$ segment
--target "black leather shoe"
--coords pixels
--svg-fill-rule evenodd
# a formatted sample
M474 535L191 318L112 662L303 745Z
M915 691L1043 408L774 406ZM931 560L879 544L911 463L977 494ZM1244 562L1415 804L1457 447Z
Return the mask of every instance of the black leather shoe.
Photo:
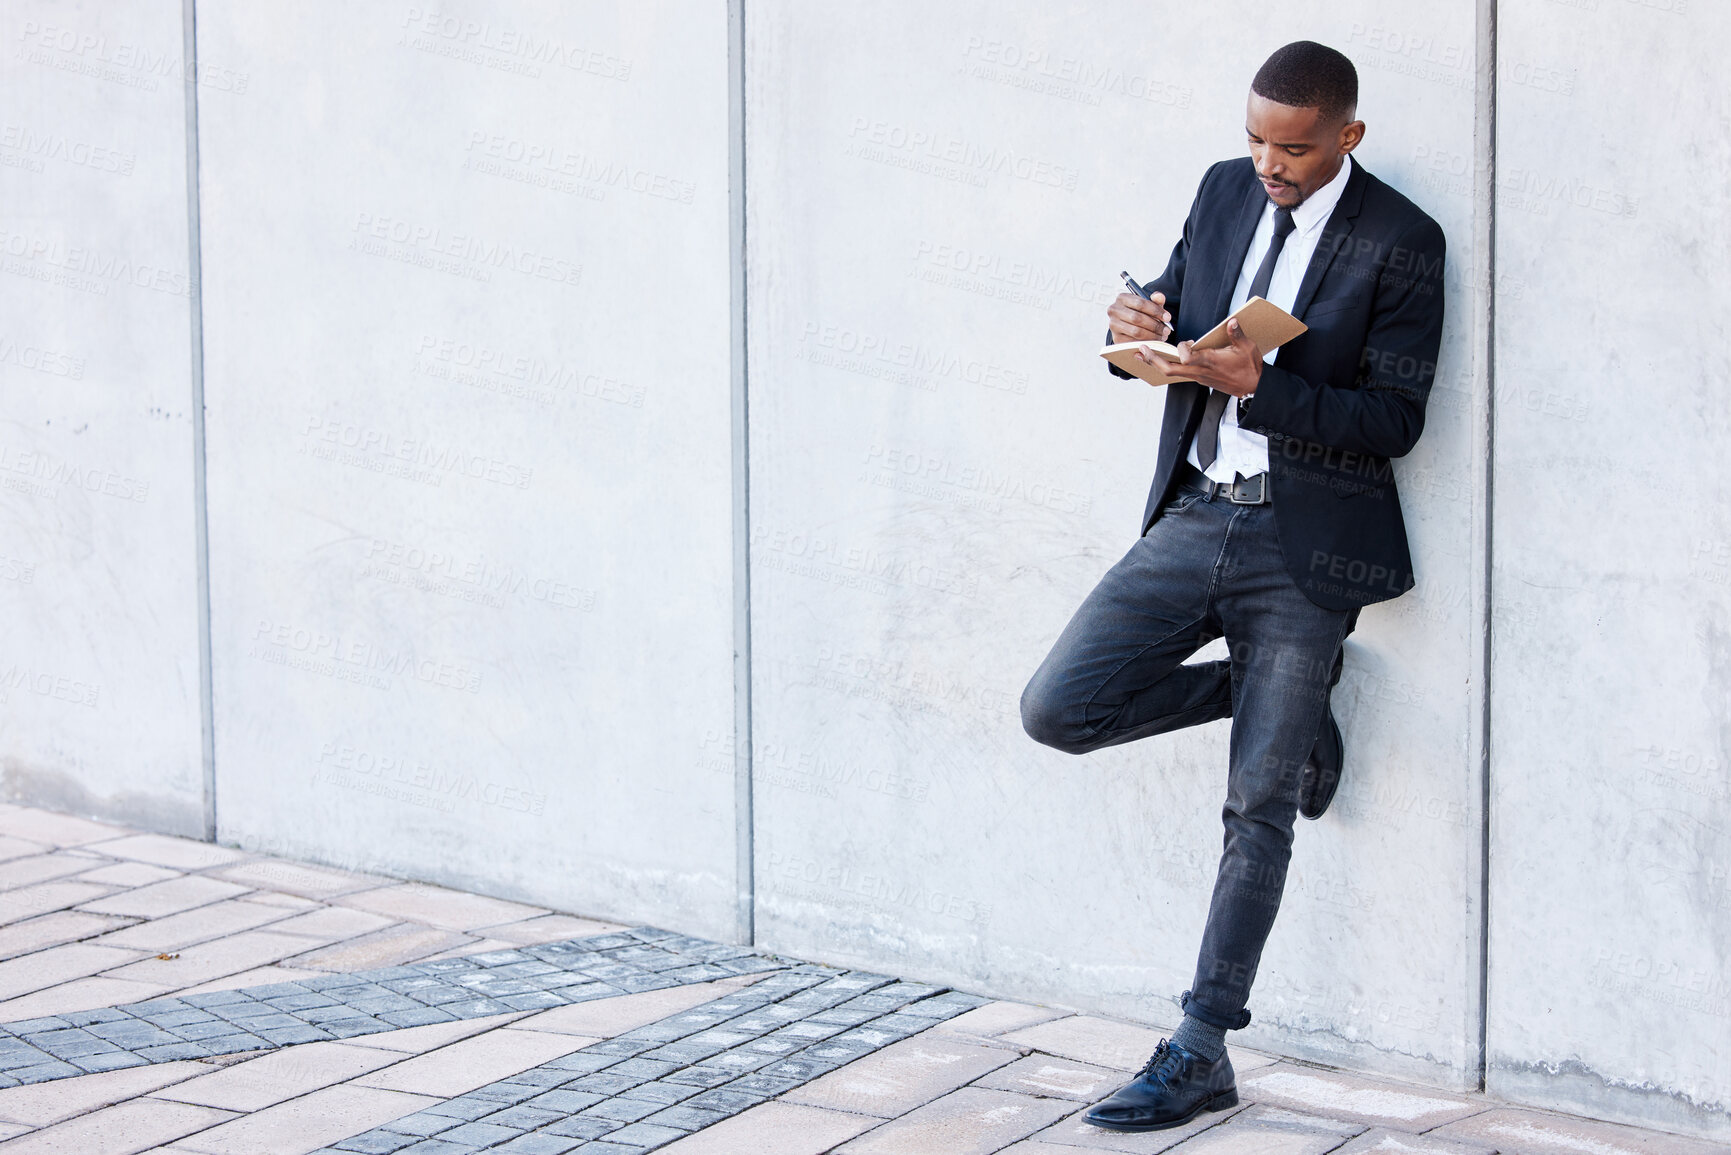
M1326 811L1337 789L1342 773L1344 757L1343 739L1330 705L1326 710L1323 728L1304 767L1301 779L1299 813L1308 819L1317 819Z
M1225 1052L1213 1063L1188 1050L1163 1039L1135 1079L1084 1114L1085 1121L1097 1127L1117 1131L1149 1131L1182 1126L1204 1111L1219 1111L1238 1105L1234 1071Z

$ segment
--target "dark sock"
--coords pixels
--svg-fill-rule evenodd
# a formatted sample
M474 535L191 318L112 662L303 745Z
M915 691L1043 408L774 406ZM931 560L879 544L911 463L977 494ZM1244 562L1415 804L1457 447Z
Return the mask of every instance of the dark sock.
M1175 1045L1198 1055L1211 1062L1218 1060L1225 1050L1225 1031L1186 1014L1179 1028L1172 1035L1170 1042Z

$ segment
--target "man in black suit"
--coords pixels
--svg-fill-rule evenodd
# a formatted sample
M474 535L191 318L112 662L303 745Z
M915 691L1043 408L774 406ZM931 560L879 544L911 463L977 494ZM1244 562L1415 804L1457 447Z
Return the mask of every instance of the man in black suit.
M1246 112L1250 156L1208 168L1165 271L1139 296L1125 292L1108 308L1110 342L1177 339L1191 382L1169 384L1142 536L1085 599L1022 694L1026 732L1041 743L1078 754L1204 722L1232 718L1224 847L1191 991L1183 992L1184 1021L1131 1082L1089 1112L1090 1123L1118 1130L1159 1130L1238 1102L1224 1032L1247 1025L1250 988L1282 894L1297 813L1320 817L1339 779L1344 751L1328 698L1340 674L1342 645L1362 606L1398 596L1415 581L1392 466L1420 437L1442 330L1444 237L1432 218L1350 159L1366 128L1356 117L1357 76L1345 55L1305 40L1277 50L1254 78ZM1262 296L1299 317L1310 328L1277 351L1262 351L1232 322L1230 347L1200 352L1190 345L1251 296ZM1183 664L1203 644L1224 636L1229 659Z

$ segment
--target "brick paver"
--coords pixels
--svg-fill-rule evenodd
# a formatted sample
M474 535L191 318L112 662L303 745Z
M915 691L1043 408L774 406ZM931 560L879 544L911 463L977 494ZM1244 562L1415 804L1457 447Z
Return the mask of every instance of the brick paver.
M0 1155L31 1151L205 1155L397 1152L454 1155L476 1150L587 1155L988 1155L1154 1155L1709 1155L1731 1147L1286 1061L1234 1048L1242 1105L1170 1131L1124 1134L1086 1125L1085 1109L1131 1077L1166 1031L1056 1007L998 1000L545 909L0 804Z
M1141 1067L1162 1037L1167 1037L1168 1031L1086 1015L1074 1015L1003 1034L1002 1039L1055 1055L1124 1071L1133 1071Z
M888 1118L899 1116L1019 1059L1019 1052L1001 1047L975 1045L956 1038L925 1034L894 1044L784 1095L789 1102Z
M75 880L62 880L0 892L0 925L14 923L102 898L113 892L114 885Z
M941 1029L947 1032L962 1033L985 1037L995 1036L1067 1016L1067 1012L1040 1006L1004 1001L992 1001L944 1024Z
M3 1155L66 1155L73 1152L109 1155L133 1155L233 1119L233 1113L197 1106L167 1102L146 1097L131 1100L85 1114L0 1144Z
M0 833L45 846L70 847L91 842L116 839L133 833L125 828L75 817L37 808L5 804L0 809Z
M545 909L421 884L399 884L373 889L335 899L336 904L415 921L450 930L463 931L522 920L548 913Z
M749 975L734 979L715 980L687 987L671 987L535 1012L516 1024L525 1029L598 1038L608 1038L689 1010L720 995L730 993L762 976Z
M1383 1124L1411 1132L1422 1132L1482 1111L1483 1106L1467 1098L1438 1092L1391 1088L1387 1083L1346 1074L1282 1063L1239 1075L1240 1092L1257 1101L1284 1106L1299 1112L1325 1113L1333 1117L1354 1120L1370 1125Z
M64 853L47 853L14 858L0 863L0 889L14 889L21 886L61 878L91 869L92 863L88 857Z
M241 1112L252 1112L333 1084L348 1081L404 1059L400 1053L342 1043L318 1042L287 1048L188 1079L156 1092L154 1097Z
M203 870L241 861L249 857L244 851L204 842L158 834L131 834L103 842L101 853L107 857L142 862L156 866L188 871Z
M75 942L32 953L0 963L0 999L10 999L61 983L119 967L145 956L143 951Z
M620 931L628 928L619 924L558 914L548 914L515 922L499 924L487 927L485 932L489 938L519 945L528 945Z
M947 1155L988 1155L1042 1128L1072 1108L1071 1103L975 1087L964 1087L926 1104L836 1149L839 1155L906 1155L910 1152L943 1152Z
M99 975L58 985L15 999L0 1003L0 1021L38 1018L126 1003L141 1002L169 992L169 988L160 985L117 978L106 975Z
M331 1086L236 1119L181 1140L180 1148L212 1155L258 1155L261 1151L277 1155L304 1155L343 1135L362 1131L381 1122L417 1111L436 1101L428 1097L349 1085Z
M581 1036L557 1035L521 1030L516 1025L486 1032L427 1052L356 1081L359 1085L429 1095L443 1099L457 1096L577 1050L587 1041Z
M1337 1150L1336 1155L1497 1155L1495 1148L1480 1145L1457 1143L1430 1135L1416 1135L1379 1127L1370 1130Z
M82 909L98 912L154 919L245 893L247 888L218 879L195 875L184 875L84 903Z
M661 1155L740 1155L743 1151L757 1155L822 1155L879 1121L849 1114L790 1104L778 1100L763 1103L659 1149Z
M482 944L458 932L408 923L391 922L386 927L298 956L297 961L311 968L336 971L350 971L403 964L432 957L454 947L476 950L485 949Z
M275 891L310 899L320 899L393 884L390 879L275 859L264 859L239 863L213 872L214 877L252 887Z
M47 852L48 847L46 844L18 838L8 834L0 834L0 861L6 861L19 857Z
M1518 1152L1522 1155L1725 1155L1731 1145L1707 1142L1619 1125L1514 1108L1502 1108L1487 1111L1437 1129L1435 1137L1490 1146L1504 1152Z
M1109 1095L1126 1081L1126 1073L1037 1053L999 1068L976 1081L979 1086L1032 1095L1075 1100L1091 1104Z
M320 906L303 912L284 911L284 921L275 924L274 929L281 933L304 935L341 941L382 929L393 924L387 917L341 907Z
M1268 1107L1254 1106L1235 1114L1219 1126L1208 1129L1175 1149L1178 1155L1247 1155L1252 1152L1262 1155L1325 1155L1365 1129L1360 1125Z
M1125 1155L1152 1155L1179 1147L1188 1140L1227 1121L1236 1113L1246 1109L1243 1105L1223 1112L1205 1113L1184 1126L1155 1132L1129 1133L1105 1130L1088 1125L1082 1117L1087 1107L1078 1108L1072 1103L1072 1112L1048 1128L1031 1136L1029 1142L1054 1147L1067 1155L1077 1155L1081 1152L1113 1152ZM1019 1147L1010 1147L1018 1155L1032 1155Z
M183 872L138 862L127 861L114 863L85 871L76 877L83 881L123 887L137 887L181 876Z
M289 918L293 912L276 906L239 898L212 903L167 917L143 922L103 935L95 941L101 945L145 950L152 952L171 952L212 939L224 937L272 923L279 924L272 928L280 933L305 933L289 930L281 921Z
M139 1097L164 1087L210 1073L210 1066L190 1061L183 1061L86 1075L54 1082L16 1087L0 1090L0 1120L40 1128L104 1107Z
M366 1037L363 1041L365 1046L376 1049L395 1051L404 1055L416 1055L505 1026L520 1022L533 1013L519 1011L467 1020L396 1030Z

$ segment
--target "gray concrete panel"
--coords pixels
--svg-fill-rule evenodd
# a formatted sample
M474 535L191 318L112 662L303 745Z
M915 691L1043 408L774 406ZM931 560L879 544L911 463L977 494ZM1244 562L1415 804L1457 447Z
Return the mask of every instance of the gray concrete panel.
M0 620L5 623L0 655L0 753L6 797L196 836L204 829L194 503L191 310L195 286L188 256L186 92L180 5L65 5L24 0L0 15L0 20L0 380Z
M1161 270L1206 164L1243 151L1242 110L1254 64L1283 42L1307 36L1338 44L1359 62L1370 134L1360 158L1443 223L1453 261L1443 367L1424 442L1397 467L1418 562L1420 591L1364 614L1336 702L1349 738L1349 774L1329 818L1301 831L1284 911L1265 959L1246 1043L1460 1086L1476 1078L1478 784L1470 769L1474 552L1472 483L1474 196L1447 168L1474 151L1474 22L1470 5L1386 19L1382 4L1335 5L1321 22L1251 4L1209 5L1208 23L1258 30L1248 39L1171 32L1151 12L1126 6L977 4L846 10L760 2L747 18L756 850L759 941L775 948L1170 1023L1190 978L1219 852L1226 724L1074 759L1036 746L1019 727L1019 691L1083 595L1133 541L1152 466L1162 398L1147 387L1110 378L1095 353L1121 267L1147 280Z
M602 4L379 8L330 2L280 7L215 2L200 6L201 51L235 61L253 77L247 99L207 113L203 126L213 650L221 835L225 841L715 935L733 933L733 767L711 768L704 743L723 753L732 698L726 68L725 12Z
M1731 514L1724 463L1729 425L1719 398L1727 375L1726 328L1731 111L1719 80L1731 13L1724 5L1667 0L1569 5L1528 0L1501 5L1498 204L1497 394L1488 1085L1493 1092L1542 1105L1731 1139L1731 946Z

